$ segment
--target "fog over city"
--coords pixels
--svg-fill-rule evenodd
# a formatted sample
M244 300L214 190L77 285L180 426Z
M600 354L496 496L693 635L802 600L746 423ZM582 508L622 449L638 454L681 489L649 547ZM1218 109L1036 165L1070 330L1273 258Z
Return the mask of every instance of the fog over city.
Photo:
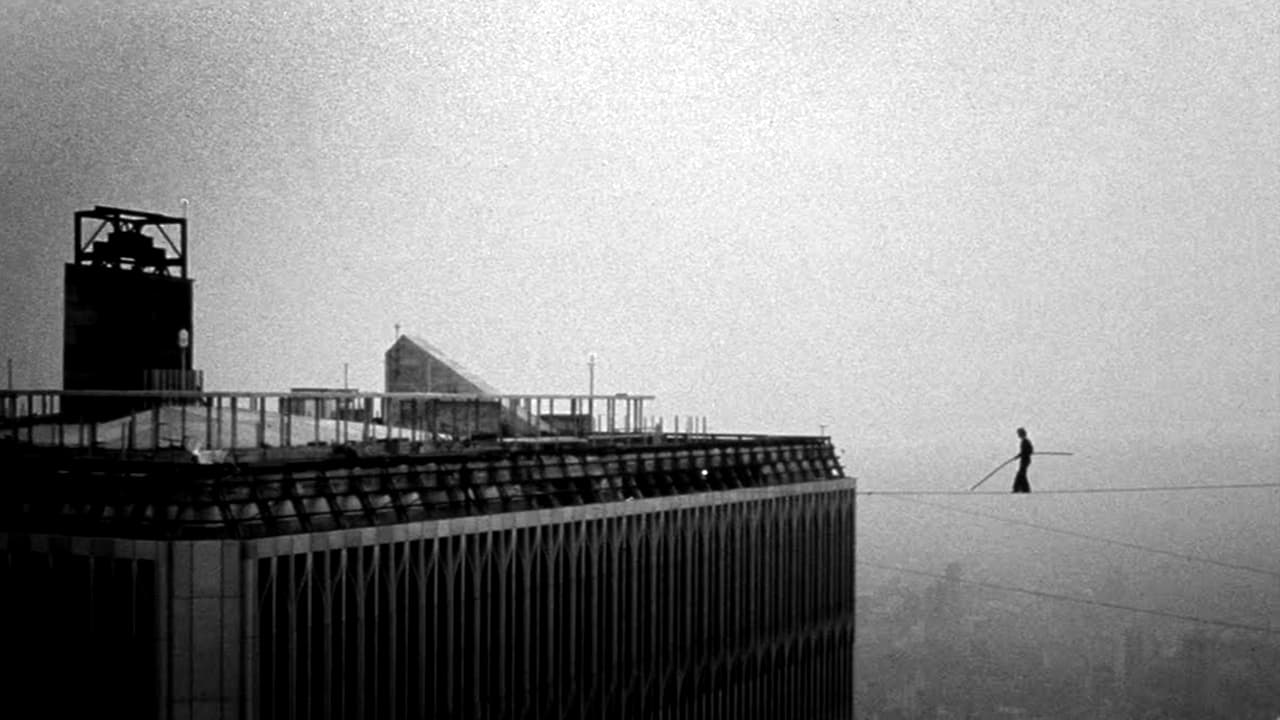
M1280 243L1280 5L1273 3L1148 3L862 2L420 3L10 2L0 13L0 351L18 388L61 386L62 267L71 257L72 213L99 204L189 216L195 293L194 360L212 390L343 386L382 391L384 354L398 327L428 339L504 392L586 392L592 352L597 392L655 394L654 415L706 417L711 432L828 433L866 495L859 499L859 715L873 719L943 713L1040 717L1163 717L1181 707L1202 717L1280 716ZM1074 453L1033 459L1029 495L1011 495L1012 465L970 495L876 494L965 491L1018 450L1015 428L1025 426L1037 450ZM938 675L941 659L991 680L960 693ZM1051 594L1158 612L1073 603Z

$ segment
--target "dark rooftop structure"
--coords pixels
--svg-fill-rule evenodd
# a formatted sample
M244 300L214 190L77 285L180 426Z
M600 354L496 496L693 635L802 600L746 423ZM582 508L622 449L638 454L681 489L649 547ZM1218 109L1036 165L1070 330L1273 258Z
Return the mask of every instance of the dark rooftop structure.
M68 390L199 390L202 386L201 374L192 369L193 339L193 282L188 276L187 221L183 218L99 205L93 209L75 213L74 257L65 267L65 314L63 362L63 387ZM102 400L90 403L71 396L60 409L63 413L106 419L131 409L127 404Z

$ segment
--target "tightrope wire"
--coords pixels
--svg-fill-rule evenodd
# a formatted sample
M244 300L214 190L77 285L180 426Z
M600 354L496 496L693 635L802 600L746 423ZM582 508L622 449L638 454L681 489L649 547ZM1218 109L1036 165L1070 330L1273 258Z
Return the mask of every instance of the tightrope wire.
M856 560L856 564L901 573L933 578L1007 592L1023 594L1043 598L1145 614L1231 629L1250 631L1273 635L1280 635L1280 630L1259 626L1181 614L1148 608L1144 608L1054 593L1028 588L1023 588L963 578L951 577L944 574L860 560Z
M1083 494L1110 493L1136 493L1159 492L1221 490L1236 489L1280 488L1280 483L1237 483L1233 484L1199 485L1086 488L1036 491L1019 496ZM930 490L858 490L854 492L859 495L950 496L974 496L1011 495L1008 491L931 490Z
M891 496L894 500L933 507L956 513L980 517L1007 524L1031 528L1047 532L1168 556L1187 561L1200 562L1225 568L1249 572L1274 578L1280 579L1280 572L1272 571L1255 567L1221 561L1201 556L1186 554L1114 539L1091 535L1075 531L1014 519L906 496Z

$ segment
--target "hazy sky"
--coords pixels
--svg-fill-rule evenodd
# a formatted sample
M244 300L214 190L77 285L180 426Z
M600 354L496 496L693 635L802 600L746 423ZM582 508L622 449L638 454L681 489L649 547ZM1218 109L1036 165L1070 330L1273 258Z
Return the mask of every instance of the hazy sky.
M663 413L708 415L712 430L815 432L825 423L852 474L889 481L895 468L958 468L960 487L1017 449L1013 429L1025 424L1040 448L1147 455L1190 438L1212 445L1238 441L1257 457L1280 459L1280 4L1211 2L493 3L21 2L0 5L0 357L13 357L18 386L59 386L63 265L71 256L72 212L103 203L176 214L190 197L197 364L214 390L340 385L345 361L358 388L382 390L382 358L397 324L430 340L505 392L585 392L588 352L598 353L597 389L657 394ZM1088 484L1078 465L1059 464L1069 481Z

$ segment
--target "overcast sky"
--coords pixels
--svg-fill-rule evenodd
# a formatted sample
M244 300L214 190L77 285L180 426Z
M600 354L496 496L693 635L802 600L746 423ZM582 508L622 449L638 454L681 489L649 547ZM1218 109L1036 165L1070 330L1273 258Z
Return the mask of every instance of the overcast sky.
M585 392L588 354L598 353L597 389L658 395L661 412L706 415L713 430L815 432L825 423L854 474L889 472L898 462L969 460L978 475L1017 449L1013 429L1025 424L1039 448L1079 450L1241 442L1259 457L1280 461L1280 3L1260 2L445 3L67 2L5 0L0 18L0 357L12 357L19 387L60 385L63 264L72 257L72 213L101 203L177 214L188 197L196 294L195 361L214 390L341 385L344 361L359 389L382 390L382 356L401 323L506 392Z

